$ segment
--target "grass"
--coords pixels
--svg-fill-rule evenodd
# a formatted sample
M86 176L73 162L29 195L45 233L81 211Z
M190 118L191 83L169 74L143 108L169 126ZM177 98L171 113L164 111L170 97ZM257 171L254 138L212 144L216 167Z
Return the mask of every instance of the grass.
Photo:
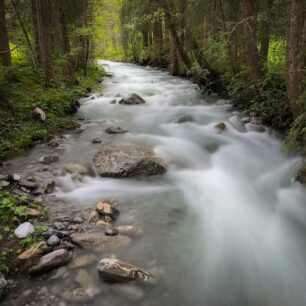
M89 70L87 78L80 74L76 74L77 84L69 87L65 84L64 80L55 80L53 87L46 87L38 74L30 70L28 66L21 64L16 64L10 69L0 69L0 160L4 160L22 154L29 148L39 141L45 141L53 135L64 129L70 128L71 124L71 120L67 115L72 113L74 109L78 99L88 91L97 89L97 80L101 77L102 71L98 67L94 67ZM40 107L46 114L47 118L46 122L39 122L34 120L32 116L32 112L36 107Z

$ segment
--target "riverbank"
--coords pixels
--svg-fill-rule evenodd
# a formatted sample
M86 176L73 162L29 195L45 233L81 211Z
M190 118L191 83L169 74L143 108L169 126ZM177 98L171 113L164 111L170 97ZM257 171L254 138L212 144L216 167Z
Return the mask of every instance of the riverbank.
M5 71L3 75L0 75L0 115L1 119L0 126L0 162L13 157L23 154L35 144L49 140L60 131L74 127L69 116L77 111L79 98L90 93L98 88L98 81L102 81L103 72L99 66L95 66L88 70L87 76L84 76L80 73L76 75L76 81L74 85L69 85L65 84L64 80L54 82L52 86L46 87L42 78L27 67L21 65L17 65L11 70ZM40 114L33 114L33 111L37 108L41 109L47 118L40 118Z

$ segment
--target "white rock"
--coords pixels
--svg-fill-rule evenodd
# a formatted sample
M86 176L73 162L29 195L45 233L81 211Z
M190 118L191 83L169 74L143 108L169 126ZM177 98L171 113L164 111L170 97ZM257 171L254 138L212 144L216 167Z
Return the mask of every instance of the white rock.
M15 236L20 239L24 239L25 238L34 232L34 228L32 224L28 222L25 222L17 227L14 232Z

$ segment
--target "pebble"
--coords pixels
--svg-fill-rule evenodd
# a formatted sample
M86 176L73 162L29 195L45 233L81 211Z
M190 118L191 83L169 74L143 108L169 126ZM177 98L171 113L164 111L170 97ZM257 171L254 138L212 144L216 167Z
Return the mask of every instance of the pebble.
M15 236L20 239L23 239L30 235L34 232L34 228L32 224L28 222L25 222L17 227L14 232Z
M50 246L57 246L59 245L61 241L56 235L52 235L47 241L47 244Z

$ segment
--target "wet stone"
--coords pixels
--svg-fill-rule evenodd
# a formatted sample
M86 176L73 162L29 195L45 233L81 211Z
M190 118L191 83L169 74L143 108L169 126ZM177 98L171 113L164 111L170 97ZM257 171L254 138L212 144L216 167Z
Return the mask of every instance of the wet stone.
M47 244L50 246L57 246L59 245L61 241L56 235L52 235L47 241Z
M99 262L98 267L98 272L101 279L107 282L125 282L134 281L151 282L153 279L153 275L149 272L130 264L116 259L104 258Z
M174 123L179 124L190 122L194 122L194 120L192 116L190 115L187 115L183 116L175 120Z
M10 186L11 182L10 184L10 181L4 180L0 180L0 187L6 187Z
M72 252L68 251L64 249L61 249L54 251L40 258L39 262L28 270L30 274L35 274L48 272L54 269L64 265L68 263L71 260L72 256Z
M109 134L123 134L128 132L129 131L120 127L110 127L106 129L105 132Z
M109 228L105 231L105 235L110 236L114 236L118 235L118 230L115 228Z
M99 138L94 138L92 141L93 144L98 144L102 143L102 140Z
M119 101L119 104L128 105L133 105L144 104L146 101L138 95L134 93L132 93L127 96L123 98Z
M117 219L120 213L116 208L109 204L105 202L99 202L96 207L96 211L103 216L108 216L115 220Z
M51 156L42 156L39 160L40 163L47 164L55 163L59 161L59 157L54 155L55 156L49 155Z

